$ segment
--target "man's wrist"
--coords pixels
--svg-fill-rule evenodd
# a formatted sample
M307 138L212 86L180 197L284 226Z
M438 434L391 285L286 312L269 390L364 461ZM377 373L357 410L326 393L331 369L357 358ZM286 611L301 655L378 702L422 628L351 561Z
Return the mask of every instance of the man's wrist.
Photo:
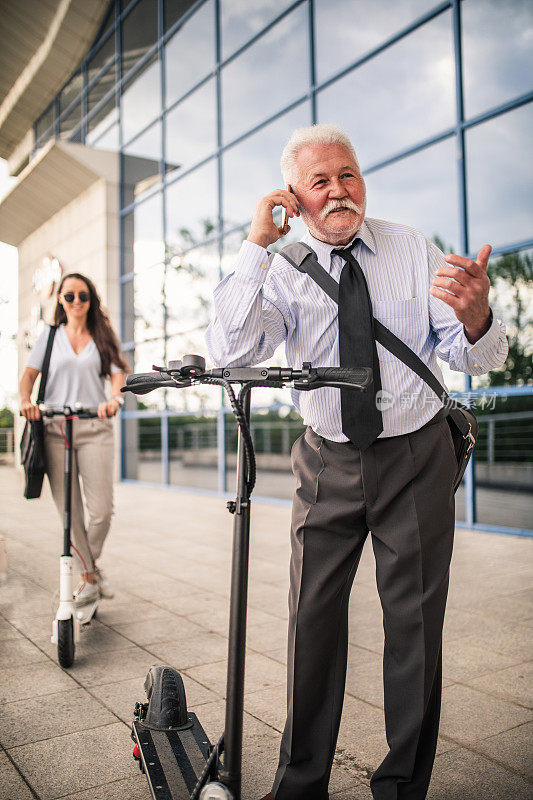
M485 322L479 326L464 326L464 331L466 336L470 343L474 344L486 334L490 328L492 323L492 315L489 309Z
M266 249L272 242L268 237L259 235L254 235L254 234L250 233L246 240Z
M112 401L116 402L119 406L123 406L124 404L124 397L123 397L120 395L113 395L111 398Z

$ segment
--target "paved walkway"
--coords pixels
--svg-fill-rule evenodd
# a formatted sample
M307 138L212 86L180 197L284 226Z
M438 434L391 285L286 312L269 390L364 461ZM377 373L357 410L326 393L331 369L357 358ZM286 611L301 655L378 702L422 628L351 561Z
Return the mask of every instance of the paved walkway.
M144 699L142 684L150 664L168 662L184 672L189 707L197 712L210 737L217 738L223 727L229 555L231 539L231 519L222 500L193 494L123 485L117 486L115 523L102 564L117 588L116 599L102 602L98 618L83 635L73 667L65 672L57 665L55 648L49 641L57 587L60 526L48 492L38 501L23 501L21 476L10 467L0 467L0 532L6 539L9 567L8 579L0 588L0 800L56 800L150 800L146 782L131 757L129 730L134 702ZM529 800L533 796L531 670L533 607L531 595L532 540L461 531L457 532L445 637L445 674L441 736L428 800ZM253 520L245 724L246 732L243 800L255 800L270 788L284 719L286 608L288 577L288 508L254 505ZM351 600L349 665L345 706L331 783L331 800L372 800L367 779L385 753L381 680L382 629L370 547L366 547Z

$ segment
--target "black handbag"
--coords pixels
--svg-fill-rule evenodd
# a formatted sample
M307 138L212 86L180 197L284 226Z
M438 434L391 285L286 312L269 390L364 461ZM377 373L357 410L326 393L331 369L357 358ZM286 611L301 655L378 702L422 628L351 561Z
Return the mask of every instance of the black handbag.
M40 497L46 468L46 463L44 439L44 424L42 418L35 420L27 420L25 425L20 444L21 461L25 472L25 481L24 498L33 499ZM57 326L51 326L44 358L38 395L36 403L43 403L53 343Z
M460 484L475 445L479 428L476 417L470 408L450 398L444 387L424 362L419 358L417 354L377 319L373 317L374 334L377 341L411 369L432 389L443 404L453 441L457 462L457 470L455 475L453 488L455 492ZM294 267L301 272L308 275L338 304L339 285L335 280L320 264L315 253L308 245L300 242L285 246L279 253Z

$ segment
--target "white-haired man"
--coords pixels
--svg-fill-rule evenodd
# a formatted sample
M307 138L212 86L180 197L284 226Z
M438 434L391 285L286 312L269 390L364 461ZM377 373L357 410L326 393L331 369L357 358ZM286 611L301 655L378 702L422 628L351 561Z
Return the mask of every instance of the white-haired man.
M385 634L383 667L385 722L389 750L370 781L374 800L425 799L437 743L441 690L441 642L454 528L453 481L457 465L449 426L436 395L417 375L372 338L372 314L399 337L442 379L435 356L446 359L453 369L477 375L502 365L508 352L505 330L489 309L487 266L491 246L483 246L475 260L442 253L420 233L410 227L365 217L366 187L350 139L335 125L320 125L295 131L284 150L281 163L284 180L293 190L276 190L259 200L234 270L215 290L215 316L206 334L210 353L217 365L248 365L264 361L285 340L288 365L352 366L361 348L375 375L371 403L355 413L338 389L321 389L293 397L308 427L291 452L297 483L292 513L288 666L288 713L273 789L263 800L326 800L343 701L347 658L349 594L366 536L371 531ZM309 231L304 240L316 254L321 265L340 284L338 307L309 276L296 270L279 254L269 261L266 248L282 236L271 213L282 205L290 217L301 215ZM378 389L389 402L375 402Z

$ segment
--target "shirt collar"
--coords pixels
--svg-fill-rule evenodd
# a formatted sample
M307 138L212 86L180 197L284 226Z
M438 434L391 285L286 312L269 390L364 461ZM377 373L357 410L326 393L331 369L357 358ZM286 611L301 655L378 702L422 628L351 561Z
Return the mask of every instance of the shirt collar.
M326 243L315 238L307 231L303 239L315 252L319 261L329 272L331 265L331 254L332 250L337 249L338 246ZM376 246L374 234L365 219L362 224L354 236L352 240L346 247L352 247L352 244L355 239L361 239L361 241L375 256L376 252Z

